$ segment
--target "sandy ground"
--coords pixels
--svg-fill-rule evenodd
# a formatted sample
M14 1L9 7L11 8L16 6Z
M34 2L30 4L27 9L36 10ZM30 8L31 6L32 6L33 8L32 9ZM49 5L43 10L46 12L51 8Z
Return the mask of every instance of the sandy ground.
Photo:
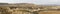
M60 14L60 11L49 11L47 12L39 12L39 14Z

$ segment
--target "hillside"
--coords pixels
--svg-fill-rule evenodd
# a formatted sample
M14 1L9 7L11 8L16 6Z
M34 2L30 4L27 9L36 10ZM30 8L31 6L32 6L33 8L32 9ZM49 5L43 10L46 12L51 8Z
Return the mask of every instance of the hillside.
M54 14L54 12L57 14L59 14L60 12L60 6L53 5L49 6L51 5L41 5L40 3L40 5L29 3L19 3L11 4L5 3L1 3L0 6L0 14Z

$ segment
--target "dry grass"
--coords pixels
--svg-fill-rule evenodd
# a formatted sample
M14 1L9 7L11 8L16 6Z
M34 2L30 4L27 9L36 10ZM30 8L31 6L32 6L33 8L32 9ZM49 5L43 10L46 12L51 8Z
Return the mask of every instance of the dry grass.
M39 14L60 14L60 11L48 11L46 12L39 12Z

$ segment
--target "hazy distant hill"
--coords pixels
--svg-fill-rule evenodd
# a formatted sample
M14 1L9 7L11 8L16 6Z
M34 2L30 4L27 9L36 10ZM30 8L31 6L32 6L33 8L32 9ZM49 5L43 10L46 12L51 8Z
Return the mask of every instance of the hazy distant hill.
M0 6L8 5L6 6L11 5L18 5L16 6L21 5L28 5L28 6L32 5L43 6L60 6L60 5L56 4L39 4L39 5L31 3L9 3L11 4L7 3L0 3Z
M8 5L8 3L0 3L0 5Z
M0 3L0 6L18 6L29 7L36 5L35 4L29 3L9 3L11 4L7 3Z

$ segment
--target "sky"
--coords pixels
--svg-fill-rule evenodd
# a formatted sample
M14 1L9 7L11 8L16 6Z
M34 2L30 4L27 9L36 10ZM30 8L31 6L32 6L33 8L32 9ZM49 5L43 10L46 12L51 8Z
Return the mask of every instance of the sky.
M60 0L0 0L0 3L29 3L40 4L60 4Z

